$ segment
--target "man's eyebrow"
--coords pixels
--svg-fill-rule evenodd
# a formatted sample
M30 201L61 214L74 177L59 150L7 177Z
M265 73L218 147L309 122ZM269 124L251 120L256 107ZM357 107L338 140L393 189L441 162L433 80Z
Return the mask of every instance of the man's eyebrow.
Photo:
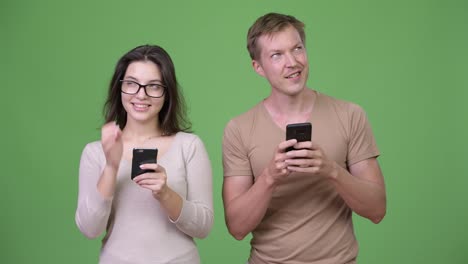
M278 53L282 51L279 49L271 49L273 50L269 50L266 52L271 53Z

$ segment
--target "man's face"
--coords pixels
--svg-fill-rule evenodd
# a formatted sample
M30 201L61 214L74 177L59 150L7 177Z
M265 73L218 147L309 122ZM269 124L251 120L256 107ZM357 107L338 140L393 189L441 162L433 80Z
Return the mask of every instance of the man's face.
M253 61L253 66L256 72L267 79L272 87L272 92L277 92L291 96L299 94L305 87L308 76L309 65L305 48L298 32L294 27L290 26L279 32L259 37L257 44L260 51L259 58Z

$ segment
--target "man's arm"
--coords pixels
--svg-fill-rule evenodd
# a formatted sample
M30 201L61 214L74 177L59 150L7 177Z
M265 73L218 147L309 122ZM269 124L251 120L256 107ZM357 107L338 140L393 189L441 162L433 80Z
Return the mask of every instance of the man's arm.
M265 214L272 196L274 187L272 184L268 184L264 179L266 177L261 177L254 183L252 177L244 176L232 176L224 178L223 189L223 197L226 223L230 234L238 240L242 240L245 236L257 227Z
M349 167L349 172L336 164L337 170L336 175L330 179L334 184L337 191L352 210L356 213L368 219L377 224L383 219L386 213L386 194L384 180L380 167L376 158L371 158L355 163Z
M286 157L285 149L295 144L297 141L294 139L280 143L276 150L274 157L254 183L253 177L247 176L232 176L224 177L223 190L223 199L226 223L229 231L236 239L241 240L249 233L256 228L263 218L265 214L276 186L286 179L290 173L286 168L287 164L285 162Z
M314 175L325 177L333 183L337 191L351 209L356 213L370 220L375 223L379 223L385 215L386 211L386 194L383 176L376 158L371 158L363 160L349 166L349 172L340 166L334 161L328 159L323 151L317 144L310 142L302 142L297 144L303 150L291 151L287 153L290 159L285 160L288 165L288 170L292 171L312 173Z

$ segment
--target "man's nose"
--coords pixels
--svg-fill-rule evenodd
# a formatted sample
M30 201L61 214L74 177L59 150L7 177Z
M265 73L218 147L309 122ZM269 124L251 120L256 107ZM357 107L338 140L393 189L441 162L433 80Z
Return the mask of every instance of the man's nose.
M293 67L297 65L298 64L297 59L294 55L295 54L290 53L286 53L285 55L286 59L286 66L289 67Z

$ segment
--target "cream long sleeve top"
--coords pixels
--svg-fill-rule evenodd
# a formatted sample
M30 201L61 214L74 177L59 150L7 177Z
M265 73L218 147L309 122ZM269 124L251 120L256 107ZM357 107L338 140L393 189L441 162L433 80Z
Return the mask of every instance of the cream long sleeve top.
M106 161L100 140L87 144L83 151L80 162L78 204L75 217L76 224L81 232L88 238L95 238L105 232L102 244L99 263L107 264L130 263L200 263L200 258L193 238L203 238L207 236L213 223L212 186L212 175L211 164L206 149L198 136L189 133L179 132L166 153L158 159L158 163L162 165L166 170L168 186L180 195L184 201L179 218L175 221L171 221L159 203L152 195L151 191L140 187L130 179L131 163L123 158L118 169L116 190L112 199L106 199L97 191L97 182L104 168Z

